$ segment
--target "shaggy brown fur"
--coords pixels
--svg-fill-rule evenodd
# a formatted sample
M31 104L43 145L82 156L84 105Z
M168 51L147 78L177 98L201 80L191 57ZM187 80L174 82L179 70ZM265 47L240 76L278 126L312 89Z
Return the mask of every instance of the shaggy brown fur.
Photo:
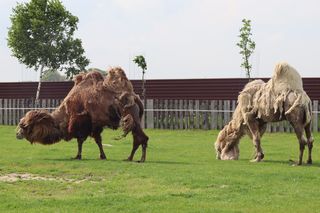
M215 146L217 153L217 158L223 160L238 159L239 155L239 141L243 135L247 133L252 139L256 149L256 154L254 160L258 162L264 158L264 154L260 144L260 140L266 129L267 122L275 122L284 120L288 120L294 129L300 145L300 152L298 164L302 164L303 151L307 143L309 152L307 163L312 164L312 158L311 154L313 145L313 139L311 131L311 100L303 90L301 77L295 69L286 63L280 63L276 65L273 77L266 83L260 80L258 80L248 83L238 97L238 104L231 120L220 132L216 141ZM303 136L305 132L307 139Z
M102 145L101 133L105 126L113 129L117 129L122 121L125 134L132 131L133 135L133 149L127 160L132 160L137 145L142 145L143 153L141 160L142 163L145 159L148 138L141 129L140 123L143 112L143 107L139 98L133 93L126 99L119 99L118 93L104 83L105 80L99 72L94 71L87 73L81 73L75 77L75 84L67 96L58 108L50 114L46 111L40 110L29 111L21 120L17 129L17 139L25 138L32 143L49 144L55 143L63 139L67 141L77 137L78 145L78 151L76 159L81 159L82 151L82 145L88 136L94 137L100 151L100 159L106 158ZM126 90L131 90L132 86L128 79L125 76L126 84L130 87ZM134 103L128 103L128 99L132 99ZM118 83L113 82L114 86Z

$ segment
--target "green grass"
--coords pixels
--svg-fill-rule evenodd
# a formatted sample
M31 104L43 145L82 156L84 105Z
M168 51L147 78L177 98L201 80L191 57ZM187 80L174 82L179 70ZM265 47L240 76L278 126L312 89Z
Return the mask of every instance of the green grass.
M103 134L103 143L113 145L104 147L108 160L102 161L98 159L99 151L93 140L88 140L83 146L83 160L79 161L69 159L76 155L77 146L75 141L59 143L51 146L31 145L26 141L19 141L15 139L15 127L7 126L0 126L0 176L13 173L28 174L49 178L48 180L21 180L14 182L8 182L0 181L0 212L292 212L320 212L320 175L319 134L315 134L315 142L313 159L315 163L311 166L293 166L289 160L297 160L299 146L294 134L266 134L263 138L262 144L265 152L265 161L260 163L250 163L249 161L253 156L253 146L247 137L242 140L240 148L240 161L216 161L213 146L218 131L189 131L145 130L150 137L146 163L142 164L121 161L128 156L131 150L131 135L119 142L111 139L121 133L117 131L106 130ZM140 159L141 153L139 148L134 160Z

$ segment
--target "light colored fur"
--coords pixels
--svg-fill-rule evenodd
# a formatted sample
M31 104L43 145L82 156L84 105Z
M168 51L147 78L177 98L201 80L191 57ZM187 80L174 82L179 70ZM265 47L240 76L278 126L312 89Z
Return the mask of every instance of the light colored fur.
M241 137L247 132L246 129L245 123L247 119L248 114L252 111L253 107L253 97L256 92L265 84L263 80L255 80L246 84L244 88L240 93L238 97L238 103L231 120L219 133L215 144L215 148L217 152L217 158L223 160L237 160L239 157L239 144Z
M223 160L238 159L239 155L239 150L238 146L240 138L246 133L255 140L259 140L265 130L265 124L268 122L279 121L285 119L291 113L295 113L302 110L305 118L299 120L304 120L302 126L304 127L310 124L311 120L311 101L310 99L303 89L302 79L298 72L293 67L283 61L282 63L276 64L272 78L266 83L261 80L256 80L248 83L240 93L238 97L238 104L233 115L232 119L220 132L216 141L215 146L217 153L217 158ZM251 131L252 125L256 126L260 131L259 135Z

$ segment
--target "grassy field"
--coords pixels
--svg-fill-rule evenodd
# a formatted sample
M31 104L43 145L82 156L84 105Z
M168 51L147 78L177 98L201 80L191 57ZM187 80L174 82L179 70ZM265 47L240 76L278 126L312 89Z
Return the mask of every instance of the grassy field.
M320 173L319 134L315 134L315 142L313 159L315 163L311 166L293 166L291 160L298 160L298 142L293 134L265 134L262 144L265 154L265 160L260 163L250 163L249 161L253 156L253 146L247 137L242 140L240 148L240 161L216 161L213 146L218 131L185 131L145 130L150 138L146 164L121 161L131 152L131 136L117 142L111 139L121 133L117 131L105 130L103 136L107 161L98 160L99 151L93 140L89 140L84 144L82 161L70 159L76 155L77 146L75 141L59 143L51 146L31 145L26 141L19 141L15 139L15 127L7 126L0 126L0 212L292 212L320 212ZM135 160L140 159L141 151L139 148Z

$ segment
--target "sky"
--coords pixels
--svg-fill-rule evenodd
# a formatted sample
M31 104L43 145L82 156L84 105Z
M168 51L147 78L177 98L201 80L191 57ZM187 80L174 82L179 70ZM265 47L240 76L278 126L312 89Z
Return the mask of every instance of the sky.
M87 68L97 68L105 70L113 66L121 66L126 72L129 79L141 79L141 71L132 61L136 55L144 55L148 66L145 79L228 78L245 77L245 71L240 67L241 61L240 49L236 45L243 18L251 19L253 39L256 43L256 48L250 59L252 66L252 77L270 77L277 62L286 61L298 70L302 77L320 77L320 1L314 0L271 0L265 1L249 0L125 0L61 0L66 9L79 18L78 30L74 36L82 40L86 56L92 61ZM11 55L11 51L7 46L7 32L10 25L10 15L17 2L24 2L28 0L0 0L0 55L1 69L0 82L37 81L37 73L33 70L28 69Z

